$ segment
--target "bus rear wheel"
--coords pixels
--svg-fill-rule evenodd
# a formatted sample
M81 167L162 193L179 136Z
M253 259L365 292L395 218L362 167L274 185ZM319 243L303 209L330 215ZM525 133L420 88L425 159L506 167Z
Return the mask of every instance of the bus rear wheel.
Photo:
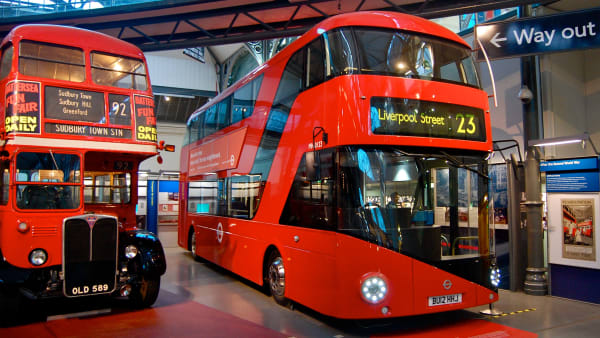
M195 233L193 229L194 228L191 228L189 234L188 242L189 244L188 246L192 256L195 261L201 261L201 257L196 254L196 249L197 245Z
M279 304L283 306L289 306L291 302L284 296L285 292L285 268L283 259L278 251L273 251L269 257L267 268L267 275L266 277L269 289L269 290L275 301Z
M141 282L133 287L129 296L132 306L136 308L145 308L149 307L154 304L158 296L160 289L160 277L153 277L151 278L143 278Z

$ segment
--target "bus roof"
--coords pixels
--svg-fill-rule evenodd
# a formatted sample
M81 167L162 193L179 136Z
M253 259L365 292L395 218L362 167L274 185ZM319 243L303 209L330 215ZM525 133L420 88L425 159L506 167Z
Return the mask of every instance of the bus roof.
M360 26L371 27L379 27L407 31L434 36L453 41L469 49L472 47L455 33L444 27L429 20L411 15L394 12L372 11L363 11L337 15L326 19L316 25L269 60L235 83L217 96L217 100L211 100L191 114L188 121L192 120L197 115L208 107L219 102L221 98L227 96L257 76L265 68L282 60L287 60L291 54L322 34L327 31L342 27Z
M54 25L32 24L28 24L18 26L12 29L2 41L2 46L11 41L24 39L29 40L77 47L86 50L94 50L136 58L143 58L143 54L141 50L134 45L111 36L102 33L74 27Z

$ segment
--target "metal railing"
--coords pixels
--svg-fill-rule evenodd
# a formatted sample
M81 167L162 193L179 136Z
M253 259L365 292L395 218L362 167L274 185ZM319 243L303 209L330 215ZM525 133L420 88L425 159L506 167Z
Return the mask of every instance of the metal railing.
M52 14L90 10L114 7L143 3L162 1L163 0L0 0L0 18L11 18L25 16Z

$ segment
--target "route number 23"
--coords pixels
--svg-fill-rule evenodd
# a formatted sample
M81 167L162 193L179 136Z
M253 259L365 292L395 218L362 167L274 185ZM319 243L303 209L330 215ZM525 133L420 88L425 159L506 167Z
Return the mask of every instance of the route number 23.
M458 114L456 117L459 123L459 125L457 129L457 133L462 134L473 134L476 132L477 128L474 119L473 115L466 115Z

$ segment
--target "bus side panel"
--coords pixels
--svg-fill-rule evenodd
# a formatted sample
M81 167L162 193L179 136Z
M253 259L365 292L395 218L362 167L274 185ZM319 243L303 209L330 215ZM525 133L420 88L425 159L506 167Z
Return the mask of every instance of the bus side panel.
M282 247L281 252L286 272L286 297L297 301L320 312L331 314L335 313L336 304L335 291L338 287L342 279L337 276L335 267L336 241L335 232L281 225L276 227L278 238L281 242Z
M194 229L196 236L196 254L212 262L216 263L215 252L217 245L217 229L218 217L214 216L200 215L192 215L188 218Z
M259 285L263 284L262 265L265 252L269 243L265 242L262 238L266 238L271 234L272 238L278 238L273 235L272 226L252 221L230 218L228 221L227 231L224 232L224 238L218 250L221 254L218 258L219 264L247 279Z
M410 315L414 313L413 304L413 291L414 283L411 277L413 273L413 259L356 238L341 234L337 234L337 275L339 279L335 289L331 290L337 306L336 310L331 314L341 318L382 318L382 308L387 305L389 312L384 316L399 316ZM387 296L381 303L373 305L363 300L360 288L362 281L371 276L382 276L386 280L389 291Z

